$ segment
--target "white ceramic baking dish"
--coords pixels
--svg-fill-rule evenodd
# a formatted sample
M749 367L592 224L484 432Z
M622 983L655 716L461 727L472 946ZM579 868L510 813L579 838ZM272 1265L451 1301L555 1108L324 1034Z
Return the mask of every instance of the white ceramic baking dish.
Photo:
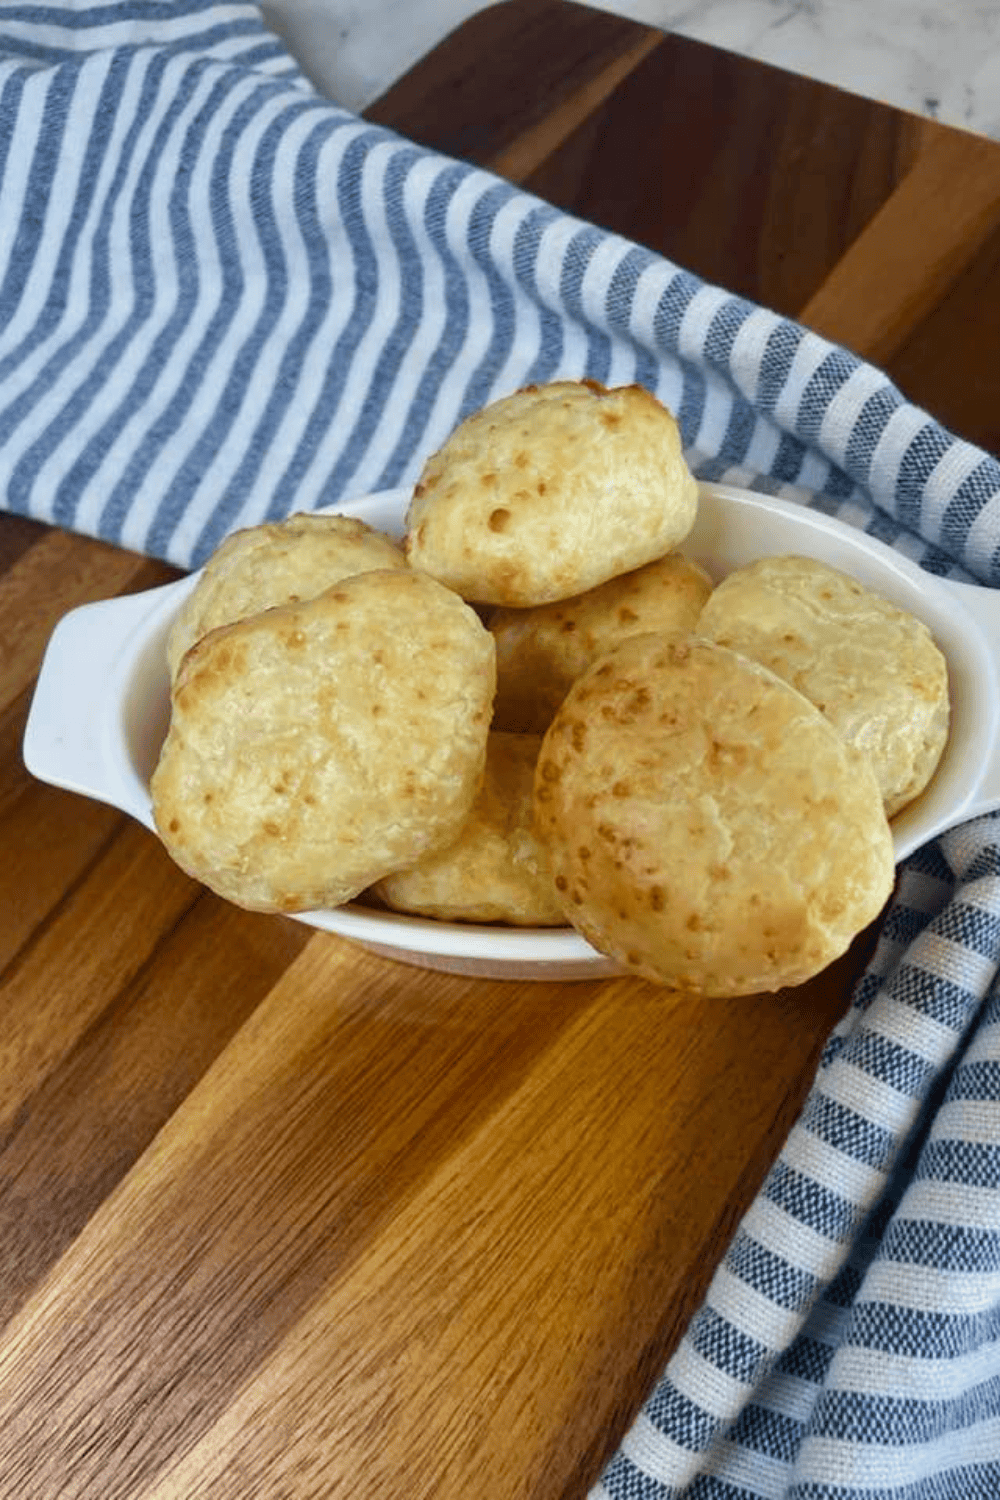
M926 621L948 661L953 720L946 752L928 789L893 821L897 860L945 828L1000 804L1000 591L933 578L895 551L851 527L790 502L722 486L703 485L697 523L682 549L716 577L765 554L795 553L824 559ZM37 778L125 810L155 832L147 784L166 730L169 709L165 641L172 619L196 579L193 574L162 588L80 607L61 619L47 647L23 742L25 764ZM299 914L302 923L344 936L384 955L421 966L493 978L577 980L618 972L616 966L571 929L521 929L439 922L387 913L355 902L340 908ZM411 492L394 490L358 499L339 508L398 538Z

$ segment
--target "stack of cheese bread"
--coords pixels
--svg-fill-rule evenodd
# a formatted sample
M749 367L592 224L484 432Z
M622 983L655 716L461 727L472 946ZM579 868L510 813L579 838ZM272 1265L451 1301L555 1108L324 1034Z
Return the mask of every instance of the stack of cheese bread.
M559 382L516 392L466 419L425 466L408 511L403 546L347 516L300 516L233 534L210 560L170 632L171 724L151 786L156 825L176 861L224 897L258 910L295 911L341 904L360 895L396 910L445 920L572 927L634 974L710 996L736 995L800 983L830 963L881 910L894 881L890 817L920 793L933 773L949 732L946 662L923 624L823 562L798 556L764 557L717 583L683 553L699 502L673 417L645 388Z

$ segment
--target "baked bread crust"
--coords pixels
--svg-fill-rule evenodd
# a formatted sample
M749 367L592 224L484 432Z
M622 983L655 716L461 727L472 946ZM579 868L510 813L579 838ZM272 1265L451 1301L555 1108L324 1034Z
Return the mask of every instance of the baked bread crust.
M502 923L517 926L564 926L566 921L554 887L547 851L536 836L533 825L533 780L541 739L539 735L490 732L484 780L469 817L456 841L446 849L427 856L406 871L386 877L375 886L375 894L395 910L448 921Z
M569 599L524 610L497 608L490 617L489 627L497 648L497 693L493 726L508 731L545 733L571 685L597 657L629 635L655 631L677 637L691 632L712 589L710 577L699 565L674 552Z
M211 630L271 607L311 599L344 578L375 569L402 569L408 566L401 550L386 536L358 519L346 516L297 513L282 521L243 529L226 537L206 564L197 583L174 620L167 642L168 667L173 680L185 652Z
M405 550L412 566L428 573L475 602L524 607L570 597L675 549L689 532L696 518L697 486L684 460L676 420L649 391L637 385L607 389L594 382L561 381L519 391L466 418L424 467L408 511Z
M473 610L433 580L407 571L373 571L347 578L312 601L276 608L212 631L184 656L173 692L171 725L151 782L154 817L164 842L177 863L216 892L240 905L264 911L293 911L340 905L380 878L453 841L469 814L482 778L495 680L494 643Z
M911 802L927 785L942 754L948 735L950 711L946 661L924 623L829 564L810 558L791 555L766 558L735 571L722 581L706 604L697 627L699 633L761 662L816 704L844 738L870 756L889 818Z
M845 743L817 708L767 669L713 643L694 638L678 643L648 633L622 642L574 684L543 741L535 782L536 825L549 850L557 889L569 919L593 945L641 976L707 996L741 995L801 983L829 964L880 911L893 888L894 858L891 835L868 758Z

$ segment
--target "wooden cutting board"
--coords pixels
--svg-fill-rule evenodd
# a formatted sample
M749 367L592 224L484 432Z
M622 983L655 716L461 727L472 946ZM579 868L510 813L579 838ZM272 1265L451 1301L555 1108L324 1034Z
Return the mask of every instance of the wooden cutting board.
M345 1496L567 1500L584 1494L655 1380L798 1111L825 1037L843 1010L874 935L802 990L731 1002L695 1002L631 980L560 985L469 981L378 960L342 940L227 906L185 879L150 835L115 812L31 781L19 751L33 681L51 626L72 605L163 581L164 567L9 516L0 519L0 882L0 1496L5 1500L242 1500ZM996 247L998 148L560 0L497 5L460 29L369 112L412 137L490 165L559 203L652 245L698 272L901 363L983 440L999 406L938 373L940 355L971 357L953 320L976 293L981 365L997 369L995 307L983 296ZM943 214L935 208L958 163L968 191Z

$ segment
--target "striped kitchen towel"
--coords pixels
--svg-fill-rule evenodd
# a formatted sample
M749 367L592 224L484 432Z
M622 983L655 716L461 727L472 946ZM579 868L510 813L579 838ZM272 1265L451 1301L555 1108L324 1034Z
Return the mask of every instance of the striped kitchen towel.
M934 572L1000 585L1000 465L911 405L879 371L799 327L483 173L373 127L318 97L252 6L199 0L94 0L94 4L0 4L0 505L188 566L199 563L231 528L409 482L462 415L525 382L586 375L611 384L641 381L678 413L689 461L700 476L787 495L878 535ZM1000 817L987 816L951 832L907 862L872 965L826 1050L806 1107L673 1358L595 1489L597 1497L796 1497L807 1500L948 1500L1000 1493Z
M742 1222L681 1344L593 1493L592 1500L759 1500L995 1500L1000 1494L1000 986L1000 813L951 831L907 861L870 966L827 1046L806 1105L756 1200Z

